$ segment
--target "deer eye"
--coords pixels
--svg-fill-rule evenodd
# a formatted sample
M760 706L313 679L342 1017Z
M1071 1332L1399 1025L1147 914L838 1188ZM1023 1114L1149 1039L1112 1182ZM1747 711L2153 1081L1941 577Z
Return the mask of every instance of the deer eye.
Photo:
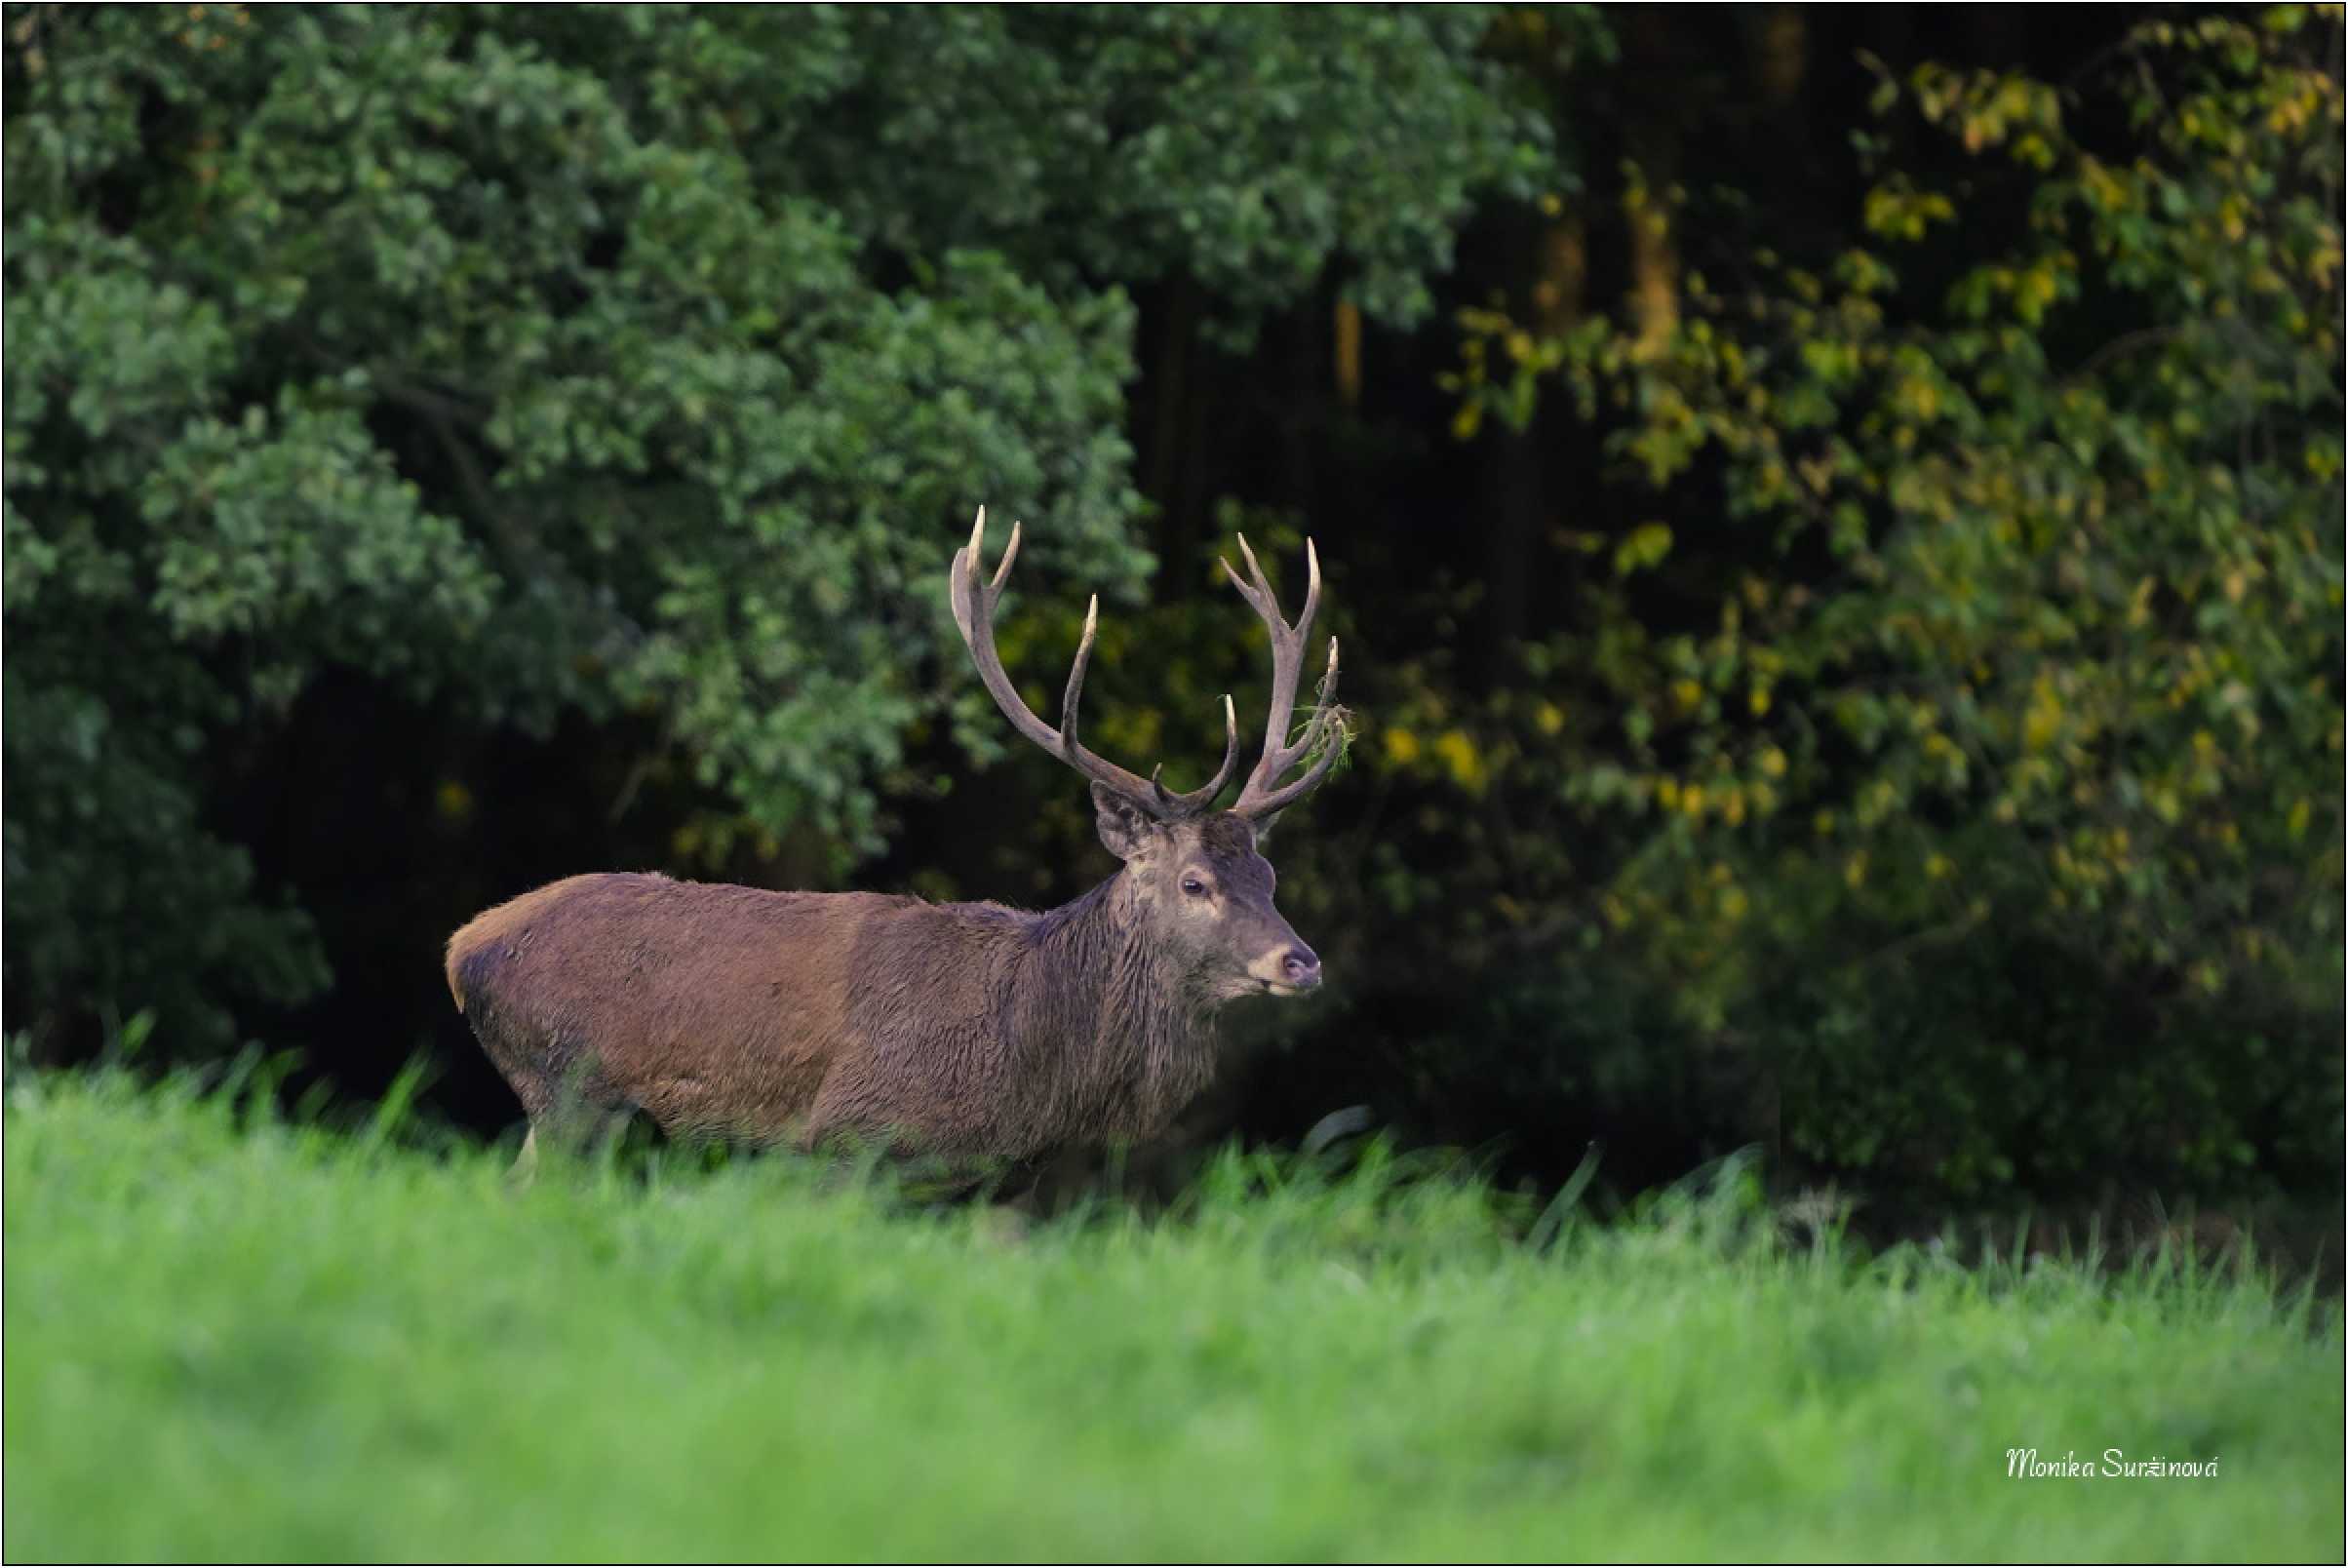
M1186 876L1182 881L1182 888L1185 893L1194 897L1204 897L1208 890L1202 881L1195 877Z

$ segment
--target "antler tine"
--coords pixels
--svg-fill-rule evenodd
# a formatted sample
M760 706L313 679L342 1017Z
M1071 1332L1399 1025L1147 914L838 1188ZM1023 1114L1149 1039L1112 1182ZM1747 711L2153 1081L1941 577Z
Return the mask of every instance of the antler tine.
M1179 794L1167 791L1157 780L1163 764L1153 770L1151 784L1157 805L1172 817L1190 816L1206 809L1228 785L1236 764L1238 748L1235 709L1229 693L1224 696L1227 737L1225 753L1218 769L1207 784L1194 791Z
M1272 599L1269 583L1243 533L1236 533L1235 538L1247 567L1253 587L1252 591L1245 590L1252 603L1259 603ZM1226 560L1225 564L1227 574L1231 569Z
M981 506L967 544L956 553L950 572L950 604L959 631L984 685L1001 712L1021 734L1088 777L1169 820L1204 809L1227 784L1235 762L1236 734L1230 698L1226 696L1227 747L1223 765L1206 788L1180 796L1167 791L1155 778L1143 779L1085 749L1078 740L1080 697L1097 633L1097 594L1091 598L1082 636L1064 689L1060 727L1048 726L1030 709L1006 675L994 642L993 619L1022 538L1018 522L991 582L982 580L985 509Z
M1275 596L1243 534L1237 539L1253 584L1243 578L1224 560L1225 573L1265 622L1270 633L1273 664L1271 697L1262 755L1233 809L1245 816L1264 817L1294 801L1319 782L1333 764L1338 751L1329 747L1304 777L1286 788L1277 788L1281 776L1325 741L1338 671L1336 639L1332 639L1320 701L1300 738L1289 744L1296 691L1303 668L1305 645L1317 610L1321 585L1316 547L1308 539L1308 590L1299 618L1292 626L1281 616Z
M1090 597L1084 627L1064 691L1059 731L1060 742L1064 752L1077 744L1080 698L1090 655L1096 639L1098 599L1095 593Z
M1010 536L990 585L991 592L999 593L1008 577L1020 548L1023 532L1022 524L1015 519ZM984 506L979 509L979 529L984 530ZM973 555L977 555L977 543L974 538Z
M1308 576L1308 589L1305 603L1296 625L1297 636L1301 645L1310 635L1311 628L1316 616L1321 588L1321 577L1314 541L1309 536L1307 540Z

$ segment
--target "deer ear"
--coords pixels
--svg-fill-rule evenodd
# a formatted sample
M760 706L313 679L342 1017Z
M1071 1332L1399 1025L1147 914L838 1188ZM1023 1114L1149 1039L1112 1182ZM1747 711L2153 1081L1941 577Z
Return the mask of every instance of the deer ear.
M1120 860L1132 861L1148 851L1156 824L1155 818L1128 797L1105 784L1094 782L1090 789L1096 808L1096 828L1102 843Z

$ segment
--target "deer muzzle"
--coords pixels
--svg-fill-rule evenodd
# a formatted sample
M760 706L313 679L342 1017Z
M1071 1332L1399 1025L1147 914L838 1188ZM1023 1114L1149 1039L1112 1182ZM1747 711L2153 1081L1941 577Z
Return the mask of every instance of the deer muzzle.
M1316 988L1322 982L1322 968L1317 955L1300 940L1291 939L1273 946L1249 965L1248 974L1272 995L1291 996Z

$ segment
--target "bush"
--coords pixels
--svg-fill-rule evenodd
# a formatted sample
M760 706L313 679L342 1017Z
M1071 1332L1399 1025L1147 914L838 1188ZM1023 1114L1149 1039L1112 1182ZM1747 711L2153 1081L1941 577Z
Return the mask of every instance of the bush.
M2134 1177L2219 1186L2254 1167L2312 1176L2341 1137L2342 819L2341 99L2335 18L2283 8L2139 26L2076 95L2017 74L1923 67L1877 94L1892 128L1859 137L1874 168L1862 245L1805 264L1765 255L1733 291L1693 274L1668 330L1597 318L1546 337L1496 312L1467 312L1463 425L1533 418L1542 394L1562 387L1655 510L1627 528L1568 532L1585 562L1570 632L1528 648L1525 688L1476 714L1484 734L1446 755L1409 728L1388 734L1386 756L1405 770L1569 806L1606 882L1586 959L1712 1037L1741 1040L1780 1081L1785 1144L1814 1162L1970 1191ZM1945 141L1901 154L1904 131ZM1632 183L1633 207L1674 196Z

